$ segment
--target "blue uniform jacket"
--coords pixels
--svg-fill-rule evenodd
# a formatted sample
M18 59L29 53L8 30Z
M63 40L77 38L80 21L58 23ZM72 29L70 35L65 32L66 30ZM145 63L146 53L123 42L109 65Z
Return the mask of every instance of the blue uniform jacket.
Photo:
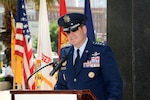
M63 55L68 55L68 58L66 62L64 63L59 71L58 76L58 80L55 86L55 90L80 90L89 89L97 96L98 100L122 100L122 89L123 85L122 81L115 58L111 49L108 45L102 43L98 43L92 42L89 40L88 41L86 47L75 71L73 67L73 46L71 46L65 47L61 49L61 57L65 56Z

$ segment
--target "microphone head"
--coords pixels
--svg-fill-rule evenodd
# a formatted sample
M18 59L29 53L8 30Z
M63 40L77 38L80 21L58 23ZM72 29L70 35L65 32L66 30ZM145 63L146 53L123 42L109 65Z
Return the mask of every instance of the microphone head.
M53 76L55 72L61 68L63 62L64 63L67 59L68 58L67 55L64 55L60 61L59 63L54 63L53 65L53 69L50 73L50 76Z

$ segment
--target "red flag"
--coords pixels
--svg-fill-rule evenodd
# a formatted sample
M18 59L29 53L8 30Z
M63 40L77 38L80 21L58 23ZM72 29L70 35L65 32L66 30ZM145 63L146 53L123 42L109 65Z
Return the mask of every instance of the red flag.
M22 74L19 76L22 76L21 81L22 79L22 89L25 89L25 86L27 78L34 72L33 55L32 51L31 38L30 32L29 29L27 16L25 6L24 0L18 0L18 9L17 13L16 30L16 38L15 53L17 57L16 66L17 68L14 69L20 69L20 72L16 72ZM29 81L28 88L31 89L35 89L35 79L33 76ZM19 63L17 63L18 61L19 59Z
M58 41L58 55L60 58L60 50L63 46L67 44L68 41L67 36L63 31L62 27L59 27ZM60 16L62 16L66 14L67 13L65 0L60 0Z

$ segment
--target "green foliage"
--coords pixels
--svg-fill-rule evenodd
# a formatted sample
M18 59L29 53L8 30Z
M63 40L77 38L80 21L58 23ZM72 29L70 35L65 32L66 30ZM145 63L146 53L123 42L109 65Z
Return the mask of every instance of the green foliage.
M38 36L33 35L32 37L33 39L32 38L33 43L32 41L32 47L36 49L37 49L38 37Z
M52 21L50 25L50 31L51 43L52 51L57 52L58 50L58 25L56 20L54 21Z
M100 38L96 37L96 42L102 42L102 40Z
M5 81L5 77L1 77L0 79L0 83L1 82Z
M50 34L51 42L52 51L55 52L59 51L58 50L58 28L57 21L52 21L49 27L50 31L49 29ZM33 44L32 42L33 48L37 49L38 37L39 36L32 36L33 40Z

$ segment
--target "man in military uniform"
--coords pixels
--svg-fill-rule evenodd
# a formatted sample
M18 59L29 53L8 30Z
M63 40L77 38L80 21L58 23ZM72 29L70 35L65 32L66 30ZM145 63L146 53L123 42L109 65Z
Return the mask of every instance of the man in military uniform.
M61 58L67 54L68 58L65 63L63 63L61 68L59 71L58 76L58 80L55 86L55 90L80 90L89 89L95 94L98 99L99 100L122 100L122 91L123 85L122 81L115 58L111 49L108 45L101 43L92 42L87 36L87 29L85 24L88 19L85 15L78 13L69 13L59 18L58 21L59 26L63 27L63 31L67 34L68 40L71 45L66 47L62 48L60 54L61 54Z

